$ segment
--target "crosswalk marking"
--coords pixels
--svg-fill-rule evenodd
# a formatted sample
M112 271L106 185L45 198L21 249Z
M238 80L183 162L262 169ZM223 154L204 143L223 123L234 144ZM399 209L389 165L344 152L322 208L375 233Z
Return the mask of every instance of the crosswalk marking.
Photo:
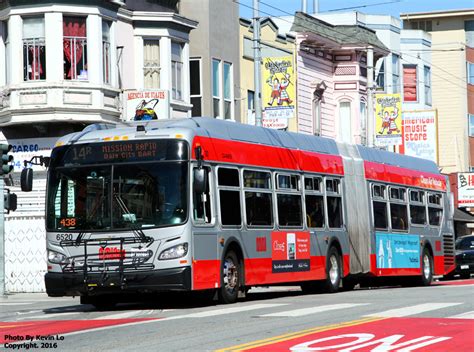
M25 305L30 305L34 303L35 302L2 302L4 303L0 303L0 306L8 306Z
M364 316L388 317L402 317L407 316L414 315L426 312L449 307L462 304L463 303L426 303L422 304L400 308L388 310L376 313L372 313Z
M453 318L458 319L456 318L467 319L474 319L474 311L470 311L468 312L467 312L452 316L448 317L449 318Z
M102 315L98 317L91 319L94 320L113 319L125 319L140 315L141 314L145 311L140 310L136 311L132 310L133 311L129 311L115 314L107 315Z
M185 318L201 318L214 316L228 314L239 313L239 312L255 310L275 307L288 305L284 303L279 304L256 304L244 306L239 306L227 308L213 310L194 313L177 316L172 317L164 318L164 320L178 319Z
M261 315L258 317L297 317L302 316L329 311L341 309L345 309L358 306L368 305L370 303L361 303L353 304L343 303L341 304L327 305L297 309Z

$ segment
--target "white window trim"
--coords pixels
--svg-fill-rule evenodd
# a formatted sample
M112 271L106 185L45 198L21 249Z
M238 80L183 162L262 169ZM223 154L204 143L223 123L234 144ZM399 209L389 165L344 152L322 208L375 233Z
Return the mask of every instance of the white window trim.
M212 114L213 117L215 115L214 108L214 99L218 99L219 101L219 114L214 118L223 119L223 110L224 106L223 99L223 62L221 59L213 57L211 61L212 91L212 96L213 100L212 105L213 109ZM214 95L214 66L213 68L214 61L218 61L218 70L217 68L218 76L218 96Z
M222 79L222 87L223 85L222 93L223 103L222 101L223 108L222 113L223 111L223 117L225 120L225 101L230 102L230 118L227 120L235 120L235 114L234 93L234 68L232 63L224 61L222 65L222 78L224 78L224 68L226 64L228 64L230 68L229 73L230 83L230 98L228 99L225 98L225 86L224 79Z

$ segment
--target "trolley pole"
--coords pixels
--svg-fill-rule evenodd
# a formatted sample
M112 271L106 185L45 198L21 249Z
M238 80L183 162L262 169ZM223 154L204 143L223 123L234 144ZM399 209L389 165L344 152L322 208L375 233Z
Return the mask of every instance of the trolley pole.
M255 119L255 126L262 126L262 114L261 91L261 58L260 35L260 28L259 5L259 0L253 0L253 36L254 52L254 79L255 93L254 97Z

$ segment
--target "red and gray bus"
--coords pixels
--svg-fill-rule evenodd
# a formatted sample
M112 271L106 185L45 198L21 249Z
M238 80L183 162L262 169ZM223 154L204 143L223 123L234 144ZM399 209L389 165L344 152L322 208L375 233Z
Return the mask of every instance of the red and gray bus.
M434 275L445 275L454 269L454 239L449 184L433 162L357 145L338 143L331 139L269 129L208 118L191 118L176 120L137 122L113 126L97 124L60 139L52 152L48 168L46 216L48 271L45 277L47 294L51 296L81 296L81 302L98 306L113 303L117 295L146 292L173 291L198 291L218 294L220 301L227 303L236 302L239 292L254 286L288 284L300 285L303 290L337 292L341 287L351 288L359 282L400 277L409 284L430 285ZM26 190L30 174L25 170L22 179Z

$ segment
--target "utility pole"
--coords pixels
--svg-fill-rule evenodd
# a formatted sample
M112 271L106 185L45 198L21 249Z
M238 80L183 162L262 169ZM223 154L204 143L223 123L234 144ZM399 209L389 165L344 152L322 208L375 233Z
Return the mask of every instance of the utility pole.
M5 242L4 219L4 181L2 173L0 171L0 297L5 295L5 261L6 263L5 256Z
M374 147L374 105L373 96L374 92L373 88L374 68L374 64L373 47L369 46L367 49L367 120L366 127L367 135L366 142L368 147Z
M262 126L262 120L261 85L261 58L260 35L260 28L259 5L259 0L253 0L253 26L254 62L254 79L255 93L254 97L255 119L255 126Z

